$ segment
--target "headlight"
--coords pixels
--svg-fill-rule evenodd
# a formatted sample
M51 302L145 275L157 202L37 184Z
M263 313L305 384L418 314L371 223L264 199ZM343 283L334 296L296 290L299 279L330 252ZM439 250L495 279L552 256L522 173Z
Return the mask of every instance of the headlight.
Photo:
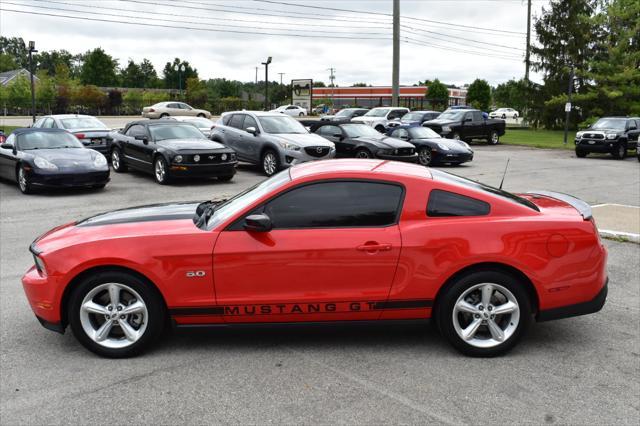
M468 145L469 144L461 140L457 141L466 148L469 149L470 149L470 146Z
M606 139L613 140L611 139L616 139L618 135L616 134L618 133L609 133L607 134L606 135Z
M442 143L439 143L437 144L439 148L445 151L448 151L449 149L450 148L446 145Z
M94 159L93 164L95 165L93 166L100 167L105 166L107 165L107 161L104 155L98 153Z
M299 151L300 151L300 147L296 145L284 142L279 142L280 146L286 150Z
M183 157L180 155L176 155L173 159L173 161L177 163L181 163L183 161Z
M230 156L230 161L235 161L236 159L236 155L235 153L231 153Z
M33 254L34 261L36 268L41 275L46 275L46 271L44 263L42 259L37 255Z
M442 132L445 133L447 133L451 131L451 128L448 126L443 126L442 128Z
M582 137L584 133L583 131L578 131L580 132L577 132L575 137L578 139L582 138Z
M226 153L223 153L221 156L221 160L224 161L226 161L228 157Z
M58 168L56 165L45 159L40 157L35 157L34 162L37 168L52 170L57 170Z

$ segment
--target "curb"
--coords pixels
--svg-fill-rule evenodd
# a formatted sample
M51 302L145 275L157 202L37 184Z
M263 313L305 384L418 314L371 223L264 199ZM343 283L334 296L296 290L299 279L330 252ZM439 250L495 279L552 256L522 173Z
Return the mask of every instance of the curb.
M637 244L640 244L640 234L637 234L619 231L605 230L599 230L600 237L611 239L620 240Z

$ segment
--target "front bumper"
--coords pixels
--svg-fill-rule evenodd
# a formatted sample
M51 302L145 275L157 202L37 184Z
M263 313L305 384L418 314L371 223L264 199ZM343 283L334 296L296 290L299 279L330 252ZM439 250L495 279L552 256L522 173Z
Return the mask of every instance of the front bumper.
M335 148L331 148L328 154L321 157L317 157L310 155L302 148L300 151L284 150L280 151L280 161L281 167L286 168L299 164L311 161L330 159L334 158L336 154Z
M61 294L56 290L59 288L57 280L49 276L44 276L39 273L34 265L22 276L22 282L24 291L32 310L43 326L50 329L63 328L59 301Z
M194 164L172 163L170 167L170 171L171 177L205 177L232 176L236 173L237 160L232 162L216 164Z
M454 163L459 164L471 161L473 160L473 152L461 153L456 153L436 151L432 151L433 162L438 163Z
M414 153L415 154L409 155L396 155L376 154L377 158L386 160L404 162L413 163L417 163L418 161L418 155Z
M602 139L598 140L586 139L575 139L575 146L576 150L584 152L607 153L615 152L618 148L619 144L619 140L610 140Z
M588 301L576 304L540 311L537 316L537 321L540 322L565 318L595 313L601 310L605 303L608 291L608 278L606 278L604 285L597 295L592 299Z
M35 186L44 187L87 187L99 185L103 185L109 182L110 178L110 174L109 170L103 171L89 171L74 173L40 173L33 170L29 173L30 183Z

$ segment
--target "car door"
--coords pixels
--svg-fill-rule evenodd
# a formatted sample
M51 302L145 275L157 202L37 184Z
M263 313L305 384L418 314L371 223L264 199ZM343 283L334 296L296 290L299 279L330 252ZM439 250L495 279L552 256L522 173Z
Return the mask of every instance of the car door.
M257 121L251 115L243 114L244 119L240 133L242 138L242 144L248 160L252 162L259 162L262 148L264 143L261 133L251 134L246 129L253 128L259 131L259 127Z
M387 300L400 254L401 242L398 224L404 191L400 185L380 181L332 180L299 185L281 194L252 210L250 214L263 213L271 218L273 229L268 232L254 232L243 230L244 214L219 235L214 248L213 263L217 304L224 306L226 322L267 322L359 320L376 319L380 316L380 307Z
M631 148L635 147L635 143L638 142L640 135L640 120L631 119L627 121L627 133L628 147Z
M197 111L195 110L190 106L184 103L179 103L178 106L180 107L181 113L182 115L189 116L197 116Z
M150 137L144 125L134 124L128 128L125 134L127 140L124 144L124 153L126 161L132 166L137 168L148 169L151 167L151 162L147 159L148 156L146 152L150 143ZM136 138L140 138L144 137L147 141L147 144L142 140Z
M13 149L8 149L0 147L0 176L7 179L12 180L16 180L16 170L15 165L17 161L16 156ZM17 150L17 139L15 134L10 134L5 141L5 144L12 144Z
M316 133L321 136L330 141L334 143L336 147L336 155L342 157L346 155L350 152L349 145L350 145L348 140L343 133L342 129L338 126L330 125L319 127Z
M461 138L465 139L470 138L474 136L474 130L473 115L471 111L464 113L461 127L459 131Z
M246 159L248 155L246 143L243 133L247 133L243 129L243 125L245 117L245 114L240 114L232 114L228 121L224 130L225 140L228 145L236 151L239 158Z

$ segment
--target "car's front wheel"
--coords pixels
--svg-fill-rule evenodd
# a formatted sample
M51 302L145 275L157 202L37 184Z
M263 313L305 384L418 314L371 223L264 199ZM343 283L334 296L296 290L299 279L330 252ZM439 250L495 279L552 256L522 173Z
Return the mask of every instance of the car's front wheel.
M118 358L133 356L145 349L158 338L164 326L165 318L164 305L156 290L149 284L135 275L118 271L105 271L85 278L73 291L70 297L68 319L72 331L81 344L96 354L107 357Z
M418 160L420 164L424 166L428 166L430 165L432 161L432 157L431 148L427 147L424 147L419 150L418 155Z
M232 180L234 176L232 173L231 175L227 175L219 176L217 178L218 180L223 182L227 182Z
M580 158L584 158L586 157L588 153L587 152L582 150L576 149L575 152L577 157Z
M111 163L114 170L119 173L127 172L127 166L125 162L120 149L116 147L112 150L111 155Z
M626 158L627 152L627 148L626 144L621 142L616 149L612 154L616 159L622 159Z
M157 183L164 185L170 183L170 177L168 168L168 164L162 155L158 155L154 161L154 177Z
M491 131L488 138L488 142L493 145L495 145L499 143L499 136L498 132L494 130L495 131Z
M487 270L468 274L458 279L449 286L438 300L436 308L436 321L443 336L459 351L469 356L488 357L504 354L514 346L532 321L532 310L525 283L510 274L498 271Z
M368 150L365 148L359 148L355 154L355 158L365 159L369 159L373 158L373 154Z
M25 169L22 165L17 168L16 177L20 191L24 194L29 194L33 193L33 189L30 177Z
M267 176L271 176L275 174L279 170L280 166L279 160L278 156L275 151L271 150L267 150L263 155L262 160L262 167L264 172Z

